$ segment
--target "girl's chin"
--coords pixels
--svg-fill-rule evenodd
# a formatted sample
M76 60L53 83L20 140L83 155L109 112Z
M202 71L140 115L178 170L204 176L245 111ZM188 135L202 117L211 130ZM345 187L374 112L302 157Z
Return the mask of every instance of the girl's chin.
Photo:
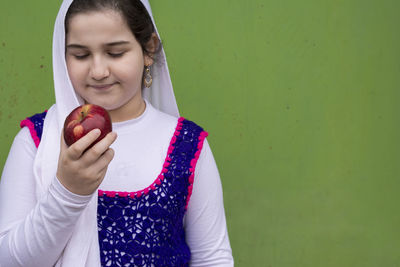
M102 107L108 111L115 109L115 107L110 106L109 103L105 103L101 101L94 100L88 101L89 100L84 100L84 103L87 104L92 104L97 105Z

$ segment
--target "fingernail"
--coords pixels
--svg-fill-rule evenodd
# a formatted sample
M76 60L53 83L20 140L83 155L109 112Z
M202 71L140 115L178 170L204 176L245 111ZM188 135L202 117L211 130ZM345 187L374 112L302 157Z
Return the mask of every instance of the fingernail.
M100 129L94 129L93 131L95 135L100 135L101 131Z

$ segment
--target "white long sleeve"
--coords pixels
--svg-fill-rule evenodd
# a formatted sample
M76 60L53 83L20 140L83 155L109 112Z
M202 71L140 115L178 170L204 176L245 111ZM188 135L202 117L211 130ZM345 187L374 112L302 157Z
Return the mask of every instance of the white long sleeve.
M233 266L233 259L226 224L225 214L223 202L222 186L220 180L219 173L213 155L206 139L197 164L195 172L195 177L193 185L193 192L188 207L185 219L185 224L186 240L191 250L192 255L191 259L190 266L195 267L209 267L213 266L224 267L229 267Z
M0 186L0 267L25 266L52 266L61 254L71 234L78 217L89 201L90 197L76 195L66 190L55 178L45 198L37 200L35 196L35 186L32 166L36 150L28 130L24 127L15 139L4 169ZM138 119L112 125L119 136L112 146L115 151L115 156L108 169L105 179L100 186L100 190L121 191L136 191L144 188L151 184L161 171L168 147L176 125L176 120L156 110L149 105L144 114ZM196 167L193 191L184 220L186 240L191 250L191 261L190 266L209 266L218 267L233 266L233 260L227 231L220 178L209 144L206 139Z
M92 196L78 196L66 190L55 177L46 195L41 200L36 200L32 167L36 148L31 140L27 129L22 129L15 139L4 168L0 186L0 267L27 266L53 266L57 260L71 235L77 219Z

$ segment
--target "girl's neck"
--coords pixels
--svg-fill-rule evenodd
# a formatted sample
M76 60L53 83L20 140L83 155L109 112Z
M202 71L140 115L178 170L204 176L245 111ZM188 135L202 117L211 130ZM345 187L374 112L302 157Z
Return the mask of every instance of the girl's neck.
M129 105L126 105L122 108L115 110L109 110L110 118L111 116L111 121L114 123L121 122L129 120L134 119L142 115L146 108L146 103L142 97L136 99L136 101L130 101Z

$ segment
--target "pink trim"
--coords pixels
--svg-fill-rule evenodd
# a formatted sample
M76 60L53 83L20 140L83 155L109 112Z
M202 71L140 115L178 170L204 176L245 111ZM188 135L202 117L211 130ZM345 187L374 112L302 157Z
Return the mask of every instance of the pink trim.
M128 192L122 192L118 194L122 197L127 197L128 196Z
M175 147L173 145L176 141L178 136L180 135L180 131L182 128L183 121L186 120L182 117L181 116L178 120L177 126L176 126L174 134L170 142L166 158L163 164L163 167L161 172L154 181L153 183L152 183L147 187L141 190L133 192L110 191L108 191L98 190L98 194L99 196L103 196L105 195L110 197L114 197L117 196L115 195L127 197L126 196L133 198L138 197L138 198L149 193L152 190L156 190L157 186L161 184L164 179L164 174L168 171L167 167L170 165L170 161L171 161L170 155Z
M38 137L34 127L34 125L28 118L23 120L20 123L20 127L22 128L26 126L29 130L32 138L36 147L38 148L40 141L39 137Z
M208 134L206 131L202 131L200 134L199 139L198 150L196 151L194 159L192 159L190 166L192 167L189 169L192 173L189 178L189 181L188 194L185 209L186 210L190 200L193 189L193 185L195 172L196 165L200 155L201 150L203 146L204 141Z

